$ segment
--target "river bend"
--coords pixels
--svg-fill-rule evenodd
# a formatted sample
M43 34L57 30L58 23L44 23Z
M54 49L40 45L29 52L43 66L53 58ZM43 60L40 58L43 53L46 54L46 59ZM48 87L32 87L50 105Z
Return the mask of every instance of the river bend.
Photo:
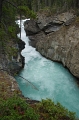
M16 81L18 82L20 89L25 97L29 97L31 99L39 100L43 99L50 98L55 102L59 102L64 106L70 110L76 112L76 113L79 118L79 88L76 82L76 79L71 75L67 69L62 66L63 65L56 62L51 61L41 56L39 52L36 51L36 49L29 45L29 40L27 36L26 38L26 32L25 34L23 23L26 20L22 20L21 23L21 38L25 43L25 49L21 51L23 52L21 53L25 58L25 66L23 70L19 73L19 75L27 79L28 81L25 80L21 78L17 75L16 77ZM18 19L17 23L20 25L20 21ZM19 33L18 36L19 37L20 37ZM32 84L28 83L31 82Z

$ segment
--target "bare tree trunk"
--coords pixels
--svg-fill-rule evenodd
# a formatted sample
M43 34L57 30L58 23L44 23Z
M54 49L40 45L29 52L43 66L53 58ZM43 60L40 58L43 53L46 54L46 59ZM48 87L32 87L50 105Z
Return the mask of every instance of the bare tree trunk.
M40 0L38 0L38 11L41 7L40 4Z
M79 8L79 0L76 0L76 7Z
M50 8L52 4L51 0L48 0L48 5Z
M45 0L45 6L48 6L48 0Z
M18 75L18 77L20 77L26 81L35 89L39 91L37 87L29 81L23 77Z
M2 12L2 5L4 0L0 0L0 20L1 22Z

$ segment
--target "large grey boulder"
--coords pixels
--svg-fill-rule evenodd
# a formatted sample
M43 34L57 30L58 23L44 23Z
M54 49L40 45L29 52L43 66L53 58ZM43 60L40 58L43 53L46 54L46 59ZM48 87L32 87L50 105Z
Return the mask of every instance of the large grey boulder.
M24 23L24 28L26 32L26 35L32 35L38 33L40 31L40 27L39 29L38 25L35 20L26 20Z

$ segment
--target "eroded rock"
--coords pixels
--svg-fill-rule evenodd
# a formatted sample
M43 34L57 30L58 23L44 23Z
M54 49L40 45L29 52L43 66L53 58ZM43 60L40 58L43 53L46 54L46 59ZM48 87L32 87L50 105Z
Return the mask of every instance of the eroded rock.
M21 50L24 49L25 45L25 43L21 40L19 40L18 43L14 43L14 42L9 43L10 45L11 46L8 45L7 47L12 47L14 51L11 51L11 53L8 52L10 51L6 52L6 55L5 53L1 51L0 54L0 69L6 70L7 72L13 75L14 74L15 74L21 70L24 66L24 58L21 54Z
M38 33L40 31L40 27L39 29L38 25L35 20L27 20L26 22L25 20L24 27L25 30L27 35L32 35Z
M73 25L72 25L69 27L62 26L62 28L60 30L53 33L51 33L45 36L45 38L39 40L36 45L37 50L44 56L50 59L55 61L62 62L64 66L66 66L70 71L73 75L79 78L79 53L78 55L79 51L79 28L77 26Z
M45 16L45 14L43 15L39 13L38 15L38 19L37 21L38 25L41 30L42 32L43 30L42 35L40 31L39 34L34 34L34 35L30 37L31 40L35 42L34 47L36 47L36 48L41 54L47 58L48 58L54 61L62 62L62 64L68 68L72 74L78 78L79 78L79 53L78 55L79 51L79 23L77 22L76 21L76 17L73 13L65 12L67 13L62 13L58 15L50 16ZM35 41L36 39L36 43Z

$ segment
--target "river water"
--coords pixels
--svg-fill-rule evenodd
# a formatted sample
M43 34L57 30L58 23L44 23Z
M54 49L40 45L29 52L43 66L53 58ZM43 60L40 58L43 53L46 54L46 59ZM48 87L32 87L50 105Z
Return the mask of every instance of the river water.
M18 83L19 87L22 92L22 93L25 97L29 97L30 99L39 100L49 98L53 100L55 102L60 102L60 103L71 111L76 112L76 114L79 118L79 88L76 82L76 79L71 75L67 69L62 66L63 65L56 62L51 61L41 56L39 52L37 52L35 48L34 48L29 45L29 40L27 36L26 38L26 34L24 30L23 23L26 20L22 20L21 31L21 38L25 43L25 49L21 51L23 52L21 53L25 58L25 66L19 74L19 76L17 74L16 79L16 80ZM17 23L20 25L20 21L18 19ZM20 76L22 76L23 78L19 77ZM19 33L18 36L19 37L20 37Z

